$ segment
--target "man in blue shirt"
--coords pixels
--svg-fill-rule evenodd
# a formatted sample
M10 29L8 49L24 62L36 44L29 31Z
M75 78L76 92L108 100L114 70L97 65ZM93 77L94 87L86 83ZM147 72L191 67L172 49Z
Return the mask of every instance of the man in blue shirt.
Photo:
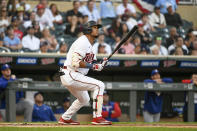
M146 91L145 94L145 98L144 96L145 101L144 106L144 113L143 111L144 121L147 122L159 122L160 120L160 114L162 110L163 98L162 94L160 93L162 92L158 92ZM174 81L170 78L163 78L163 79L161 78L158 70L156 69L154 69L151 73L151 79L147 79L143 81L146 83L159 83L157 84L166 83L171 83Z
M63 106L59 108L56 109L54 113L57 114L62 114L67 111L67 110L70 106L70 97L66 97L63 101Z
M115 18L116 16L114 8L112 1L108 0L103 0L105 1L101 1L100 6L100 12L101 18Z
M7 64L3 64L5 65L2 65L1 69L2 77L0 77L0 97L1 101L0 108L0 113L4 121L5 121L5 116L6 112L5 107L6 103L5 102L5 89L7 88L8 82L14 81L16 79L15 76L16 75L11 75L11 70L9 65ZM32 113L33 105L28 101L24 99L24 95L23 92L19 91L17 92L16 93L16 114L20 115L23 114L24 114L24 121L27 122L31 122L32 117Z
M160 12L164 14L167 13L168 13L167 8L169 5L172 5L173 12L174 10L175 12L177 7L176 0L157 0L156 4L155 5L155 6L160 7Z
M38 92L39 93L35 93L34 98L35 103L33 108L32 119L33 122L37 122L52 121L56 121L56 119L52 110L50 107L44 104L43 103L44 99L42 93Z

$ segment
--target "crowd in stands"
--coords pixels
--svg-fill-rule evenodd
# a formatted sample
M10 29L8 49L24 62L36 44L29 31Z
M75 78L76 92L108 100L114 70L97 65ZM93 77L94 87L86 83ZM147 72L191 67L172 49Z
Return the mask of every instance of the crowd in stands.
M93 46L96 54L110 54L124 36L137 24L139 28L135 36L127 41L117 53L120 54L141 54L145 55L149 54L158 55L197 55L197 39L192 26L184 23L190 23L180 17L176 10L178 7L175 0L157 0L153 12L147 13L141 13L137 12L135 7L131 1L124 0L115 7L112 0L103 0L99 3L96 4L95 0L90 0L86 1L82 0L78 1L73 1L72 5L73 5L72 9L65 12L60 12L57 5L53 3L49 5L47 0L39 0L38 4L34 7L32 7L24 0L0 0L0 51L7 52L32 52L45 53L49 52L60 53L66 53L74 40L83 34L83 24L88 21L93 20L103 25L99 38Z

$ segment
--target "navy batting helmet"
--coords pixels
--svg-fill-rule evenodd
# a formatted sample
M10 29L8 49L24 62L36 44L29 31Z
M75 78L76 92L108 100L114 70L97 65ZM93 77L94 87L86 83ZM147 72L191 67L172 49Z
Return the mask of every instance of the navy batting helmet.
M100 28L103 26L99 24L98 24L94 21L90 21L86 23L83 25L83 33L86 34L90 34L92 31L92 27L94 26L98 26L96 27Z

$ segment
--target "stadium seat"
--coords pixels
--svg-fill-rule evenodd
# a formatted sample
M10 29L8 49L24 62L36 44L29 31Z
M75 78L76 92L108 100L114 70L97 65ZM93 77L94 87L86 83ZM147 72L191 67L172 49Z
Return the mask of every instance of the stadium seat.
M0 47L0 51L1 53L6 52L10 52L10 49L9 49L5 47Z

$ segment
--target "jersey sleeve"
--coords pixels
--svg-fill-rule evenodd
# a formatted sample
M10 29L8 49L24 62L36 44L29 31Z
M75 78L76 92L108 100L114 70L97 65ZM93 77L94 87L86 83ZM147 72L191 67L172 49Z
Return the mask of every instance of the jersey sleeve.
M116 118L121 116L121 110L118 103L114 103L114 111L111 115L111 118Z

